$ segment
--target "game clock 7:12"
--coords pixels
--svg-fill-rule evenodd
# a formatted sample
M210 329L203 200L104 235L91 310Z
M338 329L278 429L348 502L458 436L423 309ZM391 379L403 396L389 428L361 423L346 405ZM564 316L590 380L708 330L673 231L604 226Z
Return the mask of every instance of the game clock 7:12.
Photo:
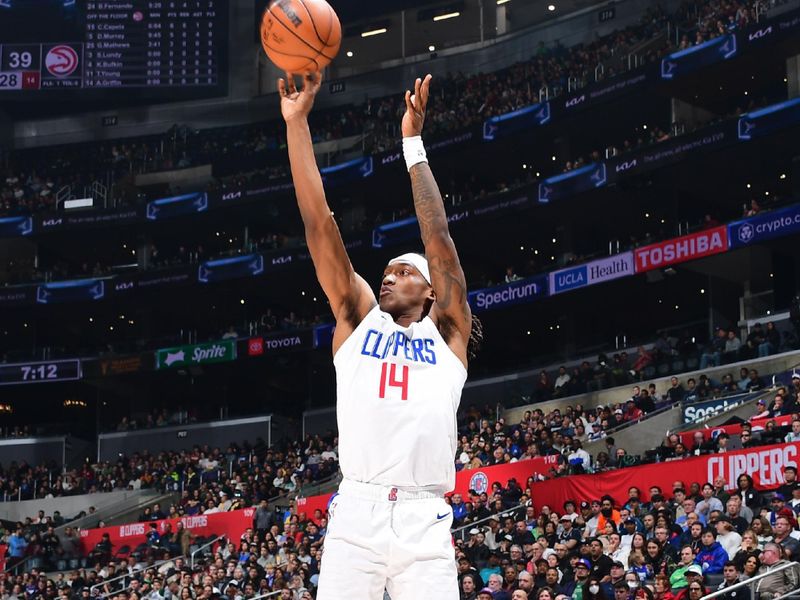
M0 385L11 385L48 382L68 381L81 379L82 373L79 358L70 360L54 361L35 363L27 363L0 365Z

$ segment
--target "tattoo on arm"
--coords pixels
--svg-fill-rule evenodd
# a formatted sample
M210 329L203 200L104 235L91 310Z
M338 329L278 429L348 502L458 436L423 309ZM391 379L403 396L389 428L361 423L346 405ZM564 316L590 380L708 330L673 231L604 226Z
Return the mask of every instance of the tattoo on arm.
M464 317L468 316L466 285L454 245L449 238L448 223L440 191L430 168L426 163L420 163L411 168L410 173L416 214L420 229L422 241L427 253L430 242L438 236L448 240L450 246L444 254L432 253L427 257L433 280L440 284L436 289L436 304L445 311L455 306L464 306Z

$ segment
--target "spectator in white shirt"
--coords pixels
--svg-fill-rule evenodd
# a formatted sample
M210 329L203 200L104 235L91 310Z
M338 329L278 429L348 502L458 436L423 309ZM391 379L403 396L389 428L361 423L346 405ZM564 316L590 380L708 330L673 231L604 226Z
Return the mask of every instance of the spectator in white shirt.
M739 550L742 540L741 536L735 529L730 519L723 515L718 518L716 524L716 530L717 534L716 541L719 542L728 554L730 560L732 560Z
M791 430L785 437L785 442L789 443L792 442L800 442L800 420L796 419L792 421Z
M566 388L563 387L569 383L570 379L571 379L564 366L559 367L559 374L555 381L554 388L554 396L556 397L565 395Z

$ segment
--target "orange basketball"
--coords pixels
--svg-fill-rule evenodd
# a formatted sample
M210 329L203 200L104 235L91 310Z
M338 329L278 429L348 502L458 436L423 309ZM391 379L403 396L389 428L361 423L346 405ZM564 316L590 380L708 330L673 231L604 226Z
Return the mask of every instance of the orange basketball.
M264 12L261 24L261 38L262 44L270 60L281 70L298 73L320 70L329 64L337 55L342 39L341 26L338 17L330 5L324 0L273 0Z

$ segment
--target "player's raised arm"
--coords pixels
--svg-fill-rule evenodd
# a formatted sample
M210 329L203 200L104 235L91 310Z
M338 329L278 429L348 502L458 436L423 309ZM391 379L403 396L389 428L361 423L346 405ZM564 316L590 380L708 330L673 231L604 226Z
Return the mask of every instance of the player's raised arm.
M467 301L467 285L455 246L449 232L447 219L440 191L427 161L421 137L432 76L428 74L424 80L416 79L414 93L407 91L405 97L407 109L402 121L403 149L411 180L415 209L436 298L430 313L448 343L465 364L472 323L471 311Z
M287 73L287 78L278 80L278 90L281 97L281 111L287 125L287 142L292 175L298 204L305 228L306 239L320 284L329 301L338 325L350 324L354 328L376 303L375 297L369 286L354 270L348 256L337 225L326 199L321 176L315 160L312 141L307 118L313 106L314 99L321 86L321 72L305 74L303 91L296 90L294 75Z

